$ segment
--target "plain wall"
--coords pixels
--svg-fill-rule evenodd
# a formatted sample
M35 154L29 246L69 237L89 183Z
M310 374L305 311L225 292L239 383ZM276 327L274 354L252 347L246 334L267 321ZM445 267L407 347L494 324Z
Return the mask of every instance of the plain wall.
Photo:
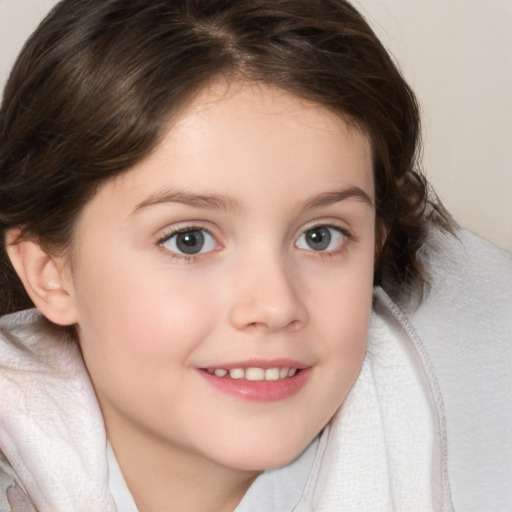
M512 0L354 0L380 38L395 57L420 100L423 112L424 171L447 207L462 225L512 251Z
M354 0L396 59L419 97L424 117L424 171L449 210L462 225L512 251L512 0ZM26 38L55 1L51 0L0 0L0 82L2 86L16 55Z

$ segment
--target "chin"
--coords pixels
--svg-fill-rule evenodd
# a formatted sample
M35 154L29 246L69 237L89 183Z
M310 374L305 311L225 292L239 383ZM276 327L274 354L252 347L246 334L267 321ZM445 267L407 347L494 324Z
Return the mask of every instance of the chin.
M285 466L294 461L307 447L313 439L302 440L294 442L284 442L282 438L277 443L260 441L249 446L239 446L238 450L231 450L223 463L232 468L242 471L260 472Z

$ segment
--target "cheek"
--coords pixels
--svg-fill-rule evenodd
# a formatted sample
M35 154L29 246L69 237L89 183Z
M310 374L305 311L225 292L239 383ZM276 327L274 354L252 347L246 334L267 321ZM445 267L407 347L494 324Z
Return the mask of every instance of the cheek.
M309 296L311 297L310 308L312 315L311 320L321 334L323 342L318 344L318 348L321 352L321 360L327 373L326 377L334 389L340 389L339 397L344 398L344 391L351 387L358 375L365 355L368 330L372 305L373 279L373 259L370 251L363 253L358 253L358 257L353 259L357 262L340 268L338 272L325 277L323 287L311 283Z
M145 273L141 272L142 264L133 266L121 263L100 278L95 271L83 276L79 283L80 308L79 337L86 362L93 378L114 381L121 384L124 379L129 380L129 386L134 387L143 383L147 388L149 376L156 386L163 384L162 380L168 381L173 373L168 369L186 366L189 356L207 335L212 327L207 319L216 313L212 309L215 303L202 283L174 276L167 279L165 273L147 266Z
M322 312L325 324L325 339L327 340L323 349L325 353L324 363L329 366L330 376L339 388L350 387L358 376L366 351L366 344L371 311L372 295L372 290L370 286L365 293L361 292L359 297L352 295L348 297L344 297L326 304Z
M368 243L364 250L360 250L349 255L333 268L322 269L310 272L311 276L308 280L305 294L308 298L309 309L318 315L318 323L324 325L326 329L332 330L332 335L337 338L336 331L343 337L352 335L359 339L361 332L366 332L372 303L374 258L373 257L373 244Z

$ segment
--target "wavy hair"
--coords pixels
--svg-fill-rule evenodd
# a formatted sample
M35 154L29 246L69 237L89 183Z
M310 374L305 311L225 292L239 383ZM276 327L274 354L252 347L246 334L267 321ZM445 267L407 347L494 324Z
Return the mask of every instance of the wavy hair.
M419 257L430 223L449 229L452 221L418 169L420 119L417 101L394 62L362 16L347 1L335 0L63 0L50 13L24 46L6 85L0 116L0 275L0 314L33 306L8 260L5 248L5 232L12 228L22 229L22 237L32 237L51 251L64 251L69 244L75 223L84 205L103 182L127 170L145 158L158 145L174 115L189 102L194 95L218 76L234 77L275 86L322 105L352 121L369 136L373 146L378 248L374 282L390 290L421 289L428 280Z

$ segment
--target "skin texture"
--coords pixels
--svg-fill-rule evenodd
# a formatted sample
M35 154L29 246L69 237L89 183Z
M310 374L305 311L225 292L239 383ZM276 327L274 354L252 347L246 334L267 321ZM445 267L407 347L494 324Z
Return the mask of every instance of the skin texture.
M370 311L374 260L375 215L371 148L366 136L324 108L263 85L217 82L197 96L170 128L166 136L149 158L101 188L84 209L75 232L67 284L72 313L66 317L76 322L83 354L101 405L109 437L128 484L140 510L233 510L259 471L285 464L296 458L336 412L357 377L364 357ZM219 390L201 375L201 368L223 368L232 363L290 358L311 369L305 383L294 395L278 400L249 400ZM208 231L201 253L191 256L178 253L174 231L194 228ZM329 226L333 240L326 250L313 250L303 233L318 225Z

